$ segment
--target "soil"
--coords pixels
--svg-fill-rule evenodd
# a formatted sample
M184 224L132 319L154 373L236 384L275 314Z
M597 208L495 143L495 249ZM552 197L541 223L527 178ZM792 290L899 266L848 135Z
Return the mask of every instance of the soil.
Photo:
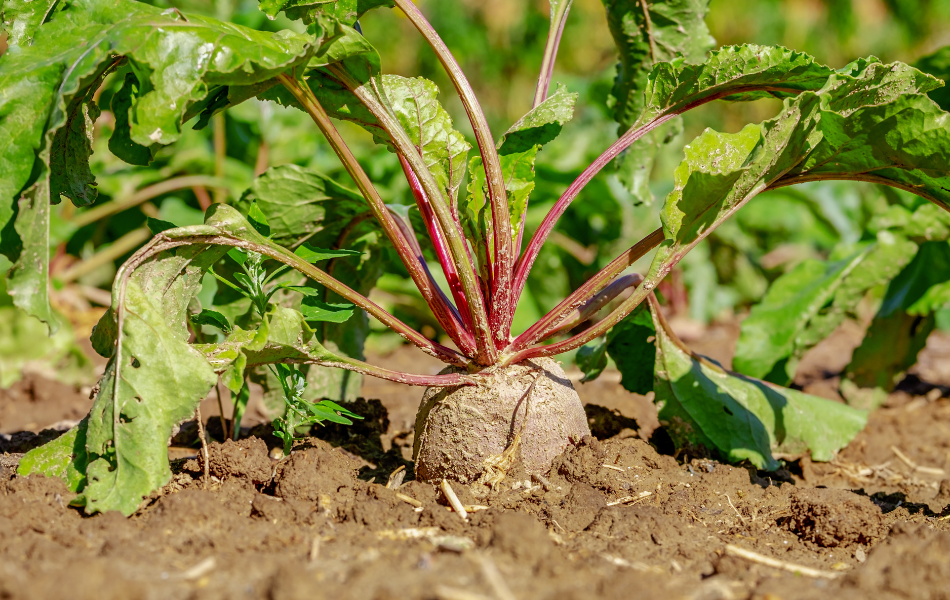
M19 428L37 430L81 415L89 393L38 402L28 394L0 398L0 505L0 599L71 597L101 599L178 598L511 600L605 598L780 599L819 598L950 599L950 404L947 367L948 340L934 333L918 366L884 407L871 415L868 427L830 463L813 463L804 457L787 457L786 469L771 473L672 451L648 399L624 392L615 372L578 387L593 435L577 441L560 454L548 475L531 477L517 463L495 487L454 485L453 490L469 511L466 519L449 507L440 487L412 480L412 425L422 391L368 380L363 393L378 400L360 401L353 410L368 417L353 427L333 426L316 429L285 458L264 425L251 430L254 437L210 446L208 481L194 447L194 424L185 424L176 439L182 459L173 461L174 479L128 520L115 512L89 517L69 505L72 496L58 479L13 477L17 453L58 434L56 430L14 433ZM837 364L846 364L856 337L844 327L803 361L795 383L815 393L835 397ZM694 347L728 366L734 337L727 328L693 340ZM406 349L376 362L422 372L440 367ZM220 420L208 417L209 434L220 437Z

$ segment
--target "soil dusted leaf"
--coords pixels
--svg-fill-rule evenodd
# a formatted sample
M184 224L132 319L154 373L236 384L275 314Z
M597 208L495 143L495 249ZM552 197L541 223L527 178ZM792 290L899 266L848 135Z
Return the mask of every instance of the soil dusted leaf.
M654 390L661 420L668 423L667 429L677 446L702 445L719 452L725 459L734 462L748 460L759 469L773 470L779 467L773 453L794 454L809 452L813 460L828 461L864 428L868 413L841 404L725 371L709 360L693 355L667 330L659 317L654 315L657 342Z
M0 24L0 31L5 31L8 35L7 43L11 46L27 46L31 45L38 29L53 11L63 8L60 0L5 0L2 7L2 24Z
M86 432L88 424L88 417L77 425L55 440L28 452L21 458L17 471L18 475L25 476L36 474L59 478L65 481L68 489L74 492L80 492L86 486L86 469L87 465L86 442Z
M709 0L603 0L607 13L609 27L620 54L615 81L608 103L622 134L637 120L644 108L644 92L647 88L650 74L656 64L677 60L692 63L701 62L715 43L704 21L708 8ZM653 198L648 186L654 159L661 146L671 141L682 129L681 120L677 118L671 123L647 134L632 145L617 163L621 180L640 202L651 203Z
M817 179L866 179L899 187L915 193L945 208L950 207L950 158L945 149L950 143L949 117L924 95L938 83L928 76L899 63L890 66L868 61L860 72L834 74L820 92L805 92L793 99L786 99L783 114L760 125L749 125L737 134L723 134L708 130L685 148L686 159L674 173L674 187L660 215L668 241L661 247L654 262L654 269L677 262L687 251L752 197L766 189Z
M350 220L369 209L365 200L353 191L343 187L318 172L295 165L285 165L269 169L255 180L235 206L246 215L254 203L264 215L270 227L270 237L279 244L292 246L304 240L318 247L332 247L340 231Z

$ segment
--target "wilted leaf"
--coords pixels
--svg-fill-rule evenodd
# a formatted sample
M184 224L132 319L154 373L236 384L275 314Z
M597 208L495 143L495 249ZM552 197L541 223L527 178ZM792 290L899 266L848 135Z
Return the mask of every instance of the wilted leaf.
M122 308L118 349L109 363L100 383L100 391L90 414L86 447L88 455L87 485L84 491L87 513L117 510L128 516L136 511L143 498L169 481L171 477L168 461L167 445L172 427L193 415L195 408L217 382L217 377L207 360L169 327L160 305L155 305L135 281L130 281L125 290L125 304Z

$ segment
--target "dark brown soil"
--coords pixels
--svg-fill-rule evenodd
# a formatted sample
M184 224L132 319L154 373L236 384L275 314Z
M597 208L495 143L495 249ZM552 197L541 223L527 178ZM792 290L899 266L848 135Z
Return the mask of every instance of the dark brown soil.
M496 488L454 486L463 504L489 507L470 511L467 520L451 510L438 487L411 480L412 421L421 390L368 382L363 391L384 401L360 403L358 412L369 417L354 428L326 427L297 444L291 456L280 458L277 441L262 428L254 431L261 437L210 445L208 482L195 448L182 449L194 457L174 462L174 481L129 520L115 513L87 517L69 505L72 496L57 479L13 477L6 465L38 439L32 434L0 437L0 441L0 598L4 599L255 598L281 600L334 598L482 600L691 598L695 599L902 598L950 599L950 403L937 383L892 394L888 406L872 414L868 428L831 463L790 462L783 472L765 473L700 457L669 455L649 400L625 392L609 372L600 381L578 386L594 435L566 449L547 476L530 478L516 466ZM789 572L739 554L743 552L818 571L817 577ZM407 350L393 358L417 373L435 367ZM390 472L408 465L410 474L398 490L385 487ZM938 363L922 359L919 378L939 376ZM729 336L706 341L711 355ZM56 422L52 416L33 419L39 428ZM183 426L179 441L194 441ZM825 380L812 372L810 385Z

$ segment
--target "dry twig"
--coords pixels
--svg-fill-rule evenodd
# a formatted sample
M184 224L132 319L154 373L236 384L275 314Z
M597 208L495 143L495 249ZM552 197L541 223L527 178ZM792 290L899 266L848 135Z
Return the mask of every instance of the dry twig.
M442 479L440 487L447 500L451 506L466 522L468 518L467 511L460 501L449 483L446 479Z
M840 573L820 570L795 564L788 562L775 559L732 545L727 545L725 549L726 555L747 560L754 563L814 578L834 579L840 576Z
M199 437L202 449L203 465L203 488L207 489L210 476L209 475L209 457L208 446L199 405L196 411L196 417L199 433Z

